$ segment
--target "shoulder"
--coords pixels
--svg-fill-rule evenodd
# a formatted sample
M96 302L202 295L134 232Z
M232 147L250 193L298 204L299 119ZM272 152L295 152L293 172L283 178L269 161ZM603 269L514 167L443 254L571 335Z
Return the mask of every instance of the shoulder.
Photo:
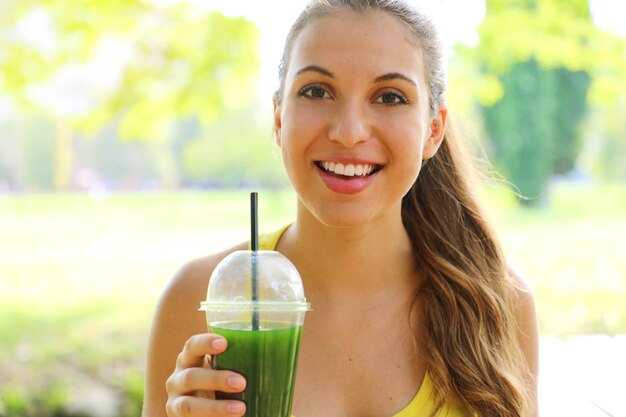
M197 312L200 302L204 300L210 276L220 261L233 252L239 250L247 249L247 243L242 243L223 251L193 260L184 265L174 276L166 287L161 297L157 311L163 307L175 308L177 310L186 310L190 305L193 312Z
M517 336L521 350L523 354L531 376L529 383L529 388L530 396L533 406L532 415L538 415L537 392L537 382L539 367L539 338L538 325L535 302L529 283L523 276L509 266L508 273L512 283L514 296L513 297L514 306L513 311L517 328Z
M182 266L169 282L162 293L156 307L152 329L152 336L157 338L166 334L168 338L176 333L180 337L186 336L185 339L193 334L206 330L203 316L198 310L200 304L205 298L209 280L212 273L221 260L234 251L248 248L246 243L242 243L223 251L193 260Z
M530 284L526 278L513 268L510 265L507 269L508 275L512 286L512 290L515 314L518 321L528 315L533 317L536 316L534 296Z

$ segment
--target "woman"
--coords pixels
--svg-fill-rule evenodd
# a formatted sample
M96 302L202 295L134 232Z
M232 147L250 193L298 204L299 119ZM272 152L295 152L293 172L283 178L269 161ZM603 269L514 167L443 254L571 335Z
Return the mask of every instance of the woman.
M369 416L536 416L537 332L533 298L523 281L507 270L500 248L476 201L474 188L447 115L444 99L445 81L441 48L432 22L400 2L391 0L331 0L311 2L295 23L288 36L280 69L280 87L274 98L274 132L289 177L298 195L297 221L284 230L271 235L265 248L278 250L298 267L314 312L307 316L301 342L292 414L298 417ZM245 379L233 372L211 370L207 359L227 349L227 341L206 331L205 319L196 309L206 292L208 278L219 261L232 251L247 248L247 242L231 249L190 263L173 279L158 305L149 347L144 416L242 416L246 405L237 401L212 399L213 391L238 392L245 388Z

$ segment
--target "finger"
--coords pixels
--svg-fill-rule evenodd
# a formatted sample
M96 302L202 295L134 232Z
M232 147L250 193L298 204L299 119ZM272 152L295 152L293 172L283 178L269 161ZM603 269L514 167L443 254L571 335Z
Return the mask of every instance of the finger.
M213 355L221 353L226 349L227 343L225 339L218 335L209 333L194 335L188 339L182 351L179 355L177 361L177 366L184 368L194 367L203 365L206 355Z
M217 401L187 396L181 396L167 401L166 410L169 417L199 417L242 416L245 412L245 403L233 400Z
M197 391L219 391L231 393L241 392L246 388L246 381L244 377L234 372L228 371L219 371L203 368L188 368L174 373L166 382L166 390L168 394L189 395Z

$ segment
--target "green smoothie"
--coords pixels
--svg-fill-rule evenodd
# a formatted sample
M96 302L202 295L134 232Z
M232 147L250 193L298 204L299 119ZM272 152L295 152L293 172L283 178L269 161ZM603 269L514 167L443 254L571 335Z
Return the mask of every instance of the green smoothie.
M224 337L228 342L228 347L225 352L213 358L213 365L215 369L225 369L234 371L243 375L247 381L246 389L241 393L230 393L216 392L216 399L235 399L245 401L247 409L245 417L289 417L291 413L291 407L295 378L295 374L301 330L302 326L290 327L273 324L271 329L252 330L249 324L242 325L230 323L222 327L215 325L211 327L211 331Z

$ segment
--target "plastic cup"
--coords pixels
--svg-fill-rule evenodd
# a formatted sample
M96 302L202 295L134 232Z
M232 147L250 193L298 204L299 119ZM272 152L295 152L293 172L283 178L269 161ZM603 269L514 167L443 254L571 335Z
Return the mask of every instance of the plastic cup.
M301 277L296 268L286 257L275 251L236 251L225 258L215 269L210 279L206 301L201 303L201 310L205 311L209 331L221 335L228 340L227 351L212 358L213 369L228 369L242 374L247 380L246 389L241 393L230 393L216 392L216 399L236 399L246 402L246 417L290 417L300 337L305 314L311 307L305 300Z

